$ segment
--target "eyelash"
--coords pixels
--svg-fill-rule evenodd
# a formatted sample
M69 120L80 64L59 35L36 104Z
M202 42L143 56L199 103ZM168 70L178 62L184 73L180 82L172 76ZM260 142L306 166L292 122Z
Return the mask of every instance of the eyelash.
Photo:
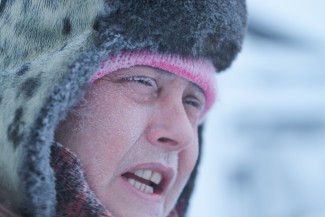
M187 104L194 107L195 108L199 110L203 109L202 108L202 104L199 100L191 98L190 99L186 99L184 100L186 104Z
M127 81L136 82L144 85L149 86L156 88L157 88L157 82L152 78L151 78L144 76L131 76L129 77L123 78L123 80Z

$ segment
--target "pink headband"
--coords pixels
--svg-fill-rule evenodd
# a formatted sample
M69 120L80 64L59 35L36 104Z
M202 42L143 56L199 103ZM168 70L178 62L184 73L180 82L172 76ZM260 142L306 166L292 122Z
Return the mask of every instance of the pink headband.
M170 72L187 79L194 83L203 89L206 99L206 104L204 110L204 115L211 107L215 99L215 79L214 75L216 70L211 62L203 59L196 60L175 55L165 54L164 55L147 52L124 52L126 53L116 54L101 64L99 69L93 76L91 80L93 82L98 79L112 72L116 71L120 69L127 68L137 65L142 65L149 66L162 69Z

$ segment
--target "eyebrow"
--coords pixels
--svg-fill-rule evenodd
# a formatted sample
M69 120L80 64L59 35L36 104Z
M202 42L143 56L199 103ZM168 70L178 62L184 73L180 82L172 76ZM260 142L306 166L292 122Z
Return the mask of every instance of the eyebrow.
M192 84L194 87L194 88L199 90L199 92L201 92L205 97L205 92L204 91L200 86L195 83L191 81L189 81L191 85Z
M159 68L153 67L153 68L157 73L165 75L170 74L174 76L174 77L177 76L177 75L167 70L166 70Z
M172 75L174 77L180 77L188 81L191 86L192 86L200 92L205 96L206 96L205 91L197 84L190 80L186 78L173 73L174 72L170 72L170 71L159 68L154 68L155 71L160 74L166 75L169 74L167 75Z

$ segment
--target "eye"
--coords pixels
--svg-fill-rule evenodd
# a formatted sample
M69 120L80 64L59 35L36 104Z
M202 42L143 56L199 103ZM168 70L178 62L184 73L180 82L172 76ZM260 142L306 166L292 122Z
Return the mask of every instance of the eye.
M122 78L123 81L127 81L134 82L147 86L154 87L152 88L157 89L157 85L158 87L156 80L152 78L145 76L132 76L128 77Z
M190 96L186 96L188 97L183 98L183 101L184 107L187 113L189 118L195 122L198 122L200 118L203 113L204 106L205 104L205 100L201 100L200 97Z
M191 106L197 110L199 112L201 112L203 108L203 102L195 97L189 96L187 97L182 101L186 104Z

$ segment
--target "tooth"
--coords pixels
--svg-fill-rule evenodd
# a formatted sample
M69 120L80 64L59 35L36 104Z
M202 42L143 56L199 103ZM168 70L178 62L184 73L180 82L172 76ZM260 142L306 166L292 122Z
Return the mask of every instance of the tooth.
M148 186L145 186L144 192L147 193L148 193L152 194L153 192L153 188L152 187L147 185Z
M161 174L157 172L153 172L152 176L150 180L151 181L155 183L155 184L159 184L160 183L162 179L162 175Z
M145 193L151 194L155 192L154 191L153 187L149 186L145 184L143 184L131 178L129 178L128 181L130 184L139 190Z
M152 175L152 171L150 170L144 170L142 178L149 180Z
M135 180L134 179L130 179L129 177L128 181L130 184L134 186L135 184Z
M144 191L146 186L145 184L141 184L140 187L139 191L140 189L140 191Z
M141 184L140 182L136 181L135 182L134 187L140 190Z
M142 170L137 170L136 172L135 170L135 175L140 176L138 177L143 177L143 175L144 171Z

